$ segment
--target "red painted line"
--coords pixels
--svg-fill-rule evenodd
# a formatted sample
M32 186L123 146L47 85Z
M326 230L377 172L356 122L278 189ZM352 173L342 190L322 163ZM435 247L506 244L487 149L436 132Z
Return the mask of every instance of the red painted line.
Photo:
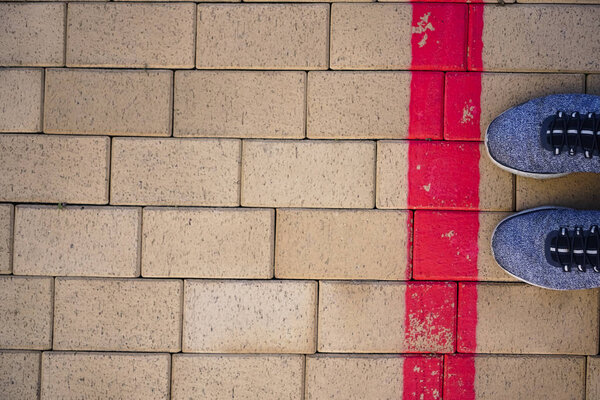
M474 400L476 396L474 385L475 365L474 355L446 355L444 361L445 366L444 371L444 381L443 398L446 400Z
M483 71L483 38L484 16L484 5L479 4L469 6L468 43L468 70L473 71Z
M443 72L425 72L420 71L411 73L411 80L409 112L409 128L408 137L411 139L442 139L443 135L443 110L444 76Z
M414 221L413 278L420 280L477 280L478 274L478 251L479 213L462 211L428 211L420 210L415 212Z
M435 400L441 399L442 390L443 368L443 362L442 357L437 356L406 356L404 360L403 371L410 371L410 374L406 374L403 383L403 399L428 400L430 399Z
M463 353L475 353L477 349L476 339L477 327L477 283L473 282L459 283L458 296L457 339L457 351Z
M408 353L449 353L454 352L456 341L456 306L457 288L455 282L408 282L405 297L405 346ZM405 371L405 375L410 372Z
M448 73L446 76L445 86L444 115L444 138L447 140L481 140L480 116L481 114L481 81L482 77L480 72L460 72L458 73Z
M440 209L477 210L479 206L479 162L480 158L479 143L469 142L414 141L409 144L408 157L408 206L412 209Z
M414 234L414 213L409 210L407 220L407 257L406 280L410 280L411 279L413 264L413 256Z

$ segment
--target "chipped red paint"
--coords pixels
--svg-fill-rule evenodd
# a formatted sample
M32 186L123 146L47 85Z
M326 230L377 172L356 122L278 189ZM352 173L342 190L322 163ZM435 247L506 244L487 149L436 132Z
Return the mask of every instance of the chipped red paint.
M469 142L413 141L409 144L408 155L408 206L412 209L442 209L475 210L479 208L479 162L480 158L479 143Z
M413 256L414 234L414 213L409 210L407 220L407 260L406 277L406 281L411 279L413 264Z
M476 339L477 323L477 283L473 282L459 283L458 296L457 339L457 351L463 353L475 353L477 349Z
M442 390L443 368L443 361L441 356L406 356L404 360L403 367L405 374L403 385L403 399L428 400L434 400L441 399Z
M444 361L445 366L444 371L444 389L443 398L446 400L474 400L476 397L474 385L475 365L474 355L446 355Z
M447 140L481 140L480 116L481 114L481 81L482 77L480 72L460 72L446 74L444 108L445 112L444 117L444 138Z
M457 289L455 282L409 282L406 289L405 300L405 344L408 353L449 353L454 352L456 339L455 330L456 303Z
M477 280L478 274L478 251L479 213L464 211L430 211L420 210L415 212L414 221L413 278L421 280Z
M443 135L443 108L444 74L441 72L412 72L411 77L411 82L409 110L409 128L408 137L411 139L442 139Z

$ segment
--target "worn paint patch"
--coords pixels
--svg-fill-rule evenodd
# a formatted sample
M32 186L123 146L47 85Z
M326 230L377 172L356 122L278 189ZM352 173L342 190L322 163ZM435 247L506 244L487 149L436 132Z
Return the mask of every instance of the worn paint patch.
M413 266L413 279L428 280L477 280L478 274L478 255L479 213L464 211L428 211L420 210L415 212Z
M481 112L481 93L482 87L481 81L482 77L480 72L466 72L462 73L450 73L446 75L445 88L445 93L444 138L447 140L480 140L482 135L480 118Z
M444 394L443 398L447 400L473 400L476 398L474 386L475 364L475 360L473 355L447 355L444 359Z
M403 365L403 399L418 400L436 400L441 399L442 391L443 365L443 359L439 356L406 356Z
M457 351L463 353L475 353L477 349L476 339L477 329L477 283L473 282L459 283L458 296L457 338Z

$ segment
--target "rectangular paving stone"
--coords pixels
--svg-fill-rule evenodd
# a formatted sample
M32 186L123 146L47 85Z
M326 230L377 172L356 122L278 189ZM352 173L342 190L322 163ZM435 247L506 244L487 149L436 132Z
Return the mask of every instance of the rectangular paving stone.
M42 69L0 69L0 132L41 132L42 104L42 92L44 77L44 73Z
M516 7L503 7L471 5L471 15L483 16L481 18L471 18L469 48L480 48L483 41L483 47L480 60L477 51L470 51L469 70L534 72L538 71L579 72L600 72L600 59L595 56L600 50L600 37L588 33L597 31L600 26L600 7L596 5L523 5ZM556 24L557 19L562 22Z
M66 3L1 3L0 8L0 45L0 66L64 66L65 15L66 9Z
M490 399L526 399L537 400L554 399L558 400L583 399L585 395L585 357L553 356L487 355L464 356L460 355L447 355L445 364L444 399L455 400L470 398L479 400ZM473 392L469 393L462 382L471 380L470 369L464 367L465 363L474 363L475 370L473 386Z
M302 71L176 71L175 78L174 136L190 137L194 136L205 137L276 138L305 138L305 89L306 73Z
M306 357L306 400L327 399L361 400L366 399L397 399L404 398L439 399L442 391L442 357L425 357L389 355L319 355ZM406 390L417 389L408 393Z
M277 213L275 268L275 277L282 279L361 279L384 280L404 280L410 277L408 245L411 240L409 226L412 216L406 211L279 209Z
M413 278L421 280L458 280L495 281L516 281L498 265L493 256L490 245L493 232L498 223L511 214L503 212L440 211L419 210L415 212L414 223L413 258Z
M178 68L192 68L194 63L195 5L190 3L153 3L149 4L105 3L70 3L68 12L66 60L67 66L80 67Z
M46 277L24 277L0 276L0 322L0 349L36 349L40 350L52 348L53 293L53 279Z
M10 274L12 271L13 236L14 216L14 207L10 204L0 204L0 274Z
M44 110L44 133L63 133L117 135L169 136L171 132L172 82L172 71L97 70L67 69L49 69L46 74Z
M316 342L316 327L317 283L310 281L283 281L185 280L185 287L183 338L183 351L203 353L295 353L306 354L315 352Z
M589 400L595 399L600 397L600 357L596 356L587 356L587 363L586 386L586 399Z
M323 4L198 4L196 51L196 67L200 69L292 69L307 70L328 68L329 5Z
M169 399L170 381L170 354L99 353L70 352L44 352L42 356L42 370L41 395L42 400L58 399L73 400L85 398L90 399L130 399L134 400Z
M235 206L239 205L240 187L239 181L241 144L239 140L231 139L164 139L142 138L113 138L111 173L111 204L136 205L160 205Z
M23 202L103 204L108 203L108 176L110 139L106 137L75 137L15 134L5 134L0 136L0 201Z
M241 202L243 206L260 207L310 207L333 208L372 208L374 204L375 164L375 143L366 141L272 141L251 140L244 141L242 153L242 187Z
M596 174L574 173L564 177L559 178L539 180L517 176L516 179L516 206L517 210L522 210L550 204L559 206L586 209L597 209L600 202L600 175Z
M14 273L18 275L102 276L113 277L139 277L140 252L141 208L67 206L61 209L56 206L17 206L15 214Z
M180 280L108 279L56 278L54 334L54 350L142 351L155 351L176 352L180 351L182 284Z
M178 277L246 279L271 279L273 274L274 229L275 221L274 210L264 209L150 208L145 208L143 222L142 275L146 277Z
M368 69L372 70L391 69L460 70L464 69L466 64L466 45L467 7L462 4L422 4L418 5L404 4L340 4L332 4L331 19L331 34L330 61L332 69Z
M458 322L458 351L472 353L541 354L597 354L599 329L598 319L599 299L598 290L564 291L554 291L517 283L494 284L490 283L461 283L459 287Z
M5 399L16 400L23 400L38 399L38 393L40 370L40 359L41 353L37 352L19 351L0 351L0 392Z
M357 353L390 353L413 352L438 353L452 352L454 348L456 297L456 287L454 283L414 283L392 282L355 282L321 281L319 285L318 352Z
M591 75L587 75L586 92L587 93L589 94L600 95L600 74L589 74Z
M300 355L204 355L174 354L173 359L172 386L172 400L179 400L197 398L204 398L218 400L227 400L233 397L238 398L268 400L292 399L303 400L304 372L304 356Z
M506 110L534 98L552 94L565 93L584 93L584 76L580 74L539 74L457 72L446 74L445 89L444 138L448 140L483 140L487 128L493 119Z
M401 208L506 211L513 209L513 179L511 174L496 167L486 155L482 144L470 142L414 141L379 141L377 145L377 208L390 209Z
M400 139L414 136L415 132L409 132L409 124L414 131L415 122L410 114L411 84L412 78L415 74L430 82L432 87L428 88L424 113L428 119L426 132L417 132L442 139L443 74L435 72L397 72L388 71L382 72L360 71L316 71L308 73L307 102L307 137L312 138L353 139L363 138Z

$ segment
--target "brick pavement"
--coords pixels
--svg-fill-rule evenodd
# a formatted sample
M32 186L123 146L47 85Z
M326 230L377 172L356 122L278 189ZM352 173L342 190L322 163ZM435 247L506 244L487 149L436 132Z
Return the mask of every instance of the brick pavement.
M192 2L0 2L0 399L400 399L600 399L599 294L597 290L563 293L542 290L518 283L498 267L488 245L495 223L512 212L544 204L591 208L600 205L600 178L583 174L542 182L509 175L490 164L481 141L487 125L500 111L536 96L564 91L600 93L600 5L597 0L556 1L551 4L471 4L456 0L443 3L337 2L303 4L274 0L260 4Z

